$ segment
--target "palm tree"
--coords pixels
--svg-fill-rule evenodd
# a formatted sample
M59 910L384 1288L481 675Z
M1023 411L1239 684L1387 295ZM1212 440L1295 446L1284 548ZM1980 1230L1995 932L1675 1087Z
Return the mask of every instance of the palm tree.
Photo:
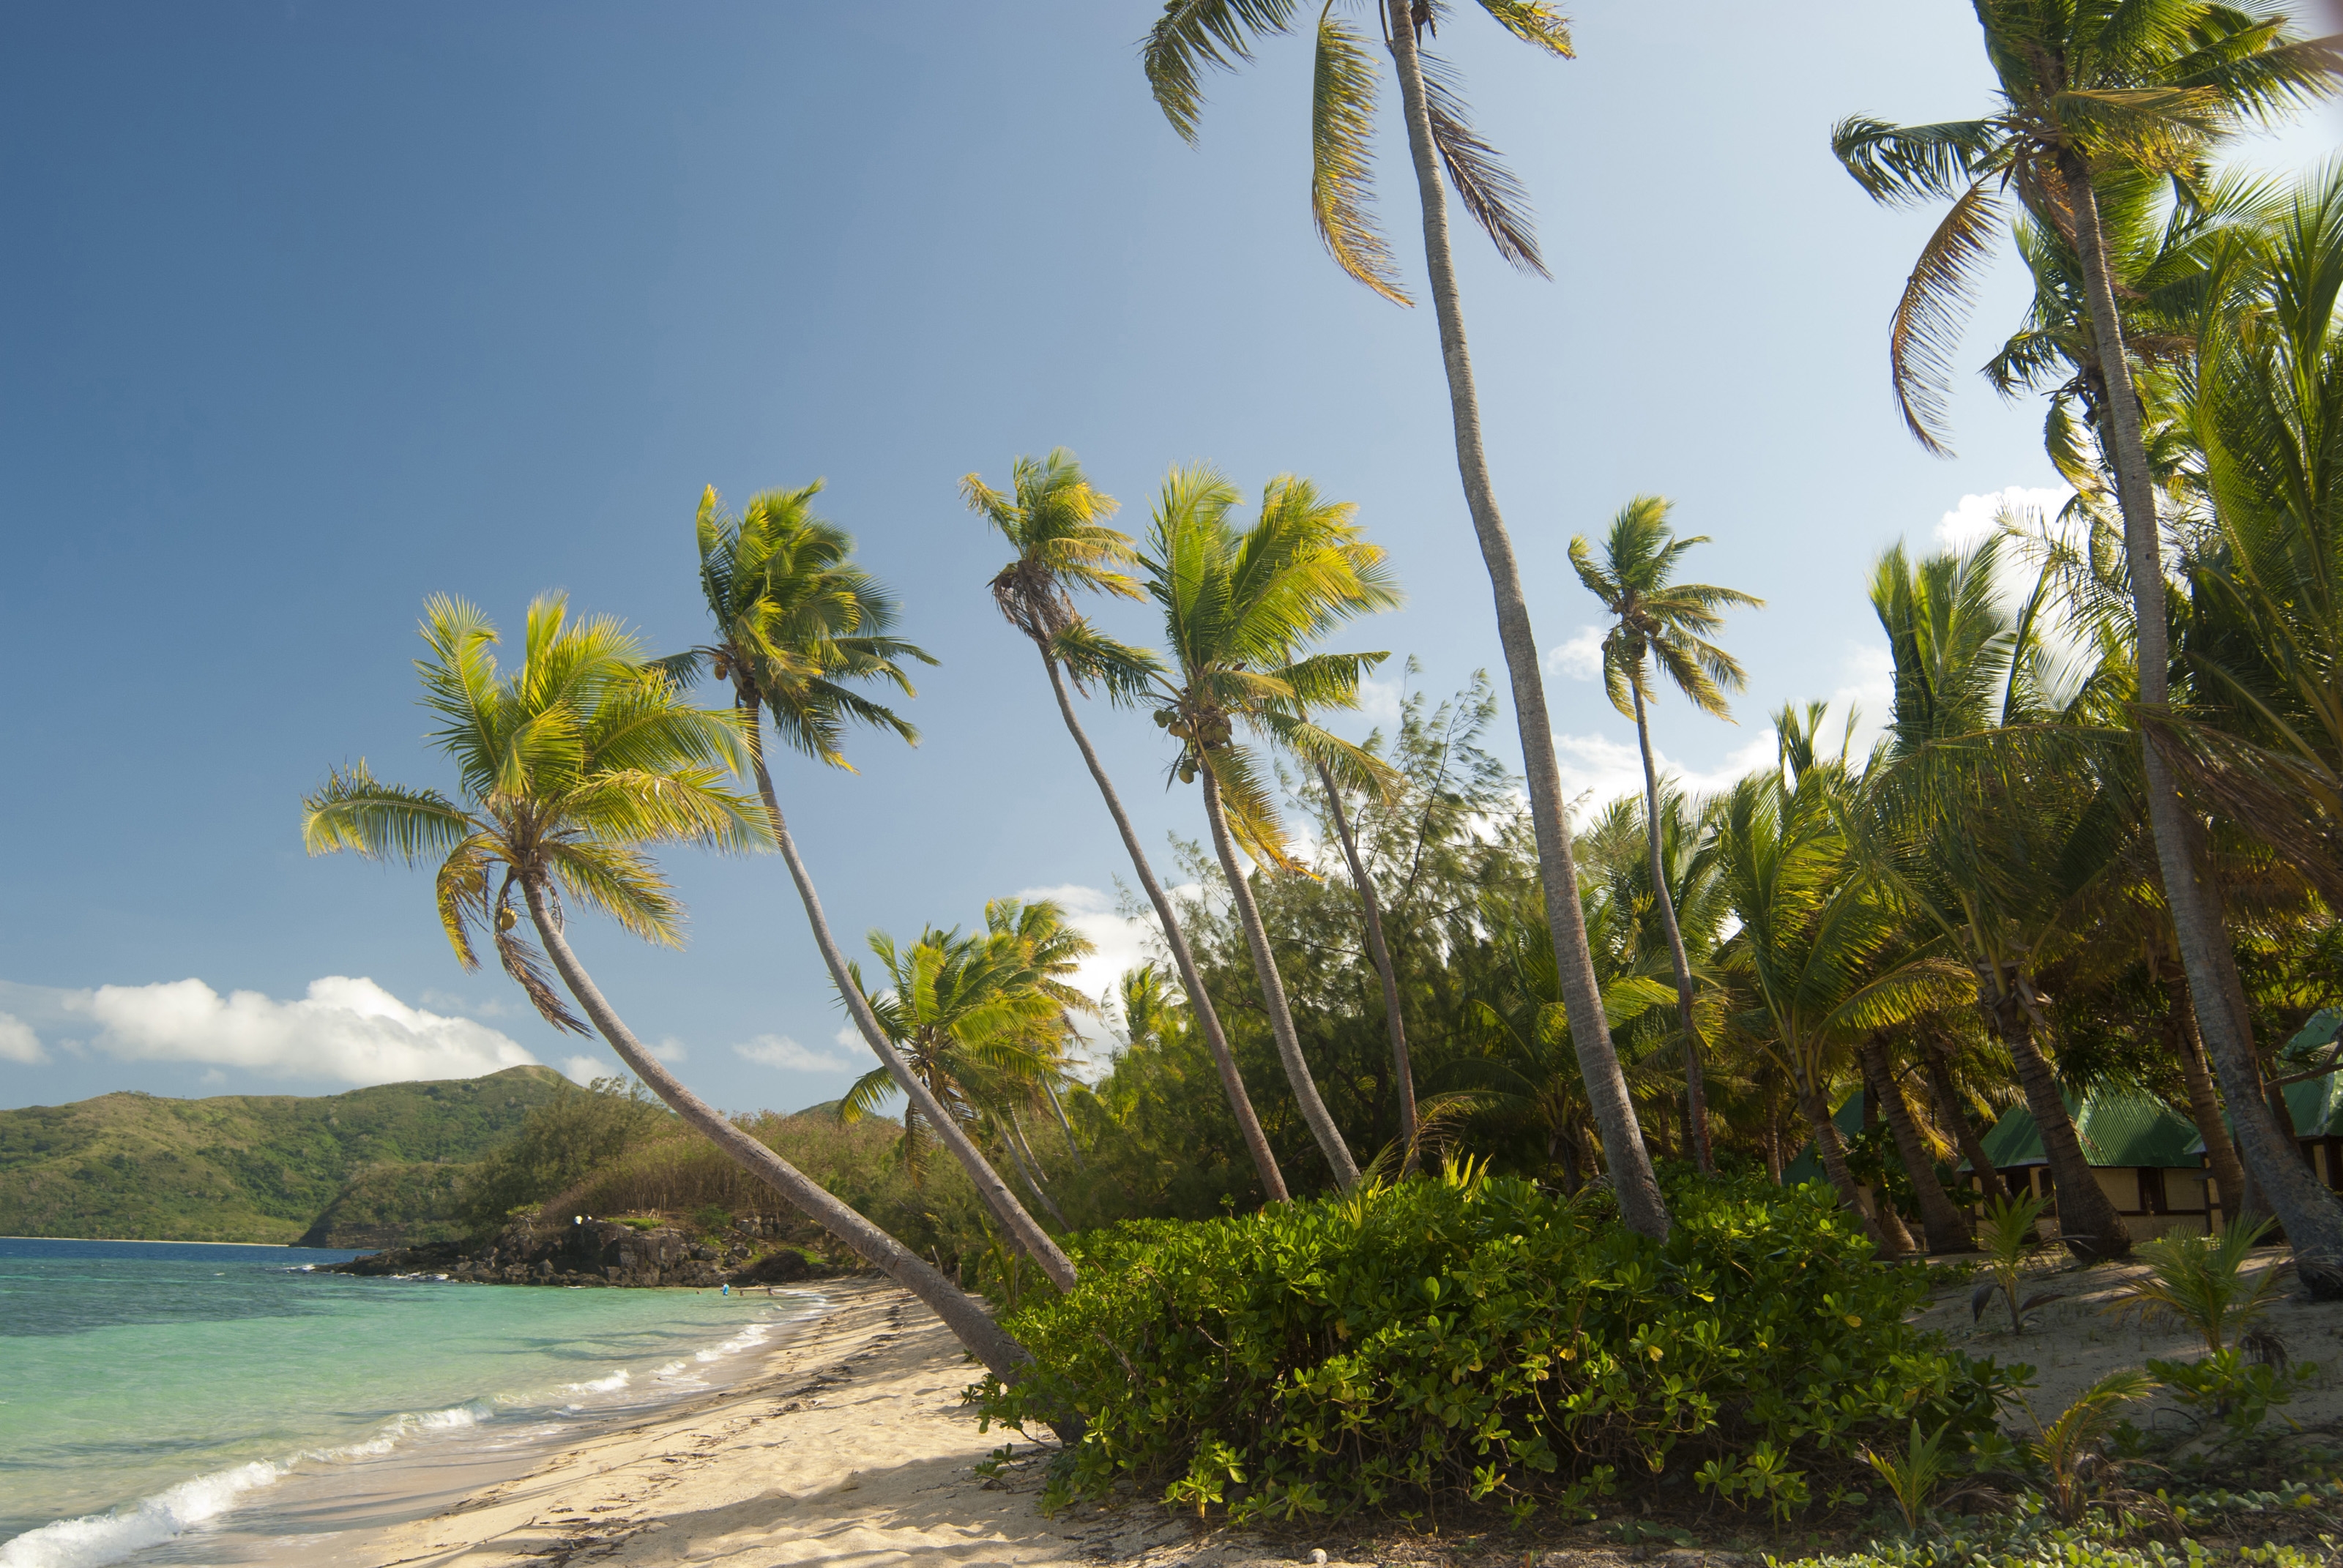
M762 719L769 717L782 742L830 767L850 768L841 749L845 727L859 722L915 740L916 729L890 709L855 690L855 684L880 680L911 694L905 661L935 662L923 650L891 635L895 604L881 584L852 560L851 536L811 512L819 481L800 488L759 494L738 518L725 512L712 486L704 491L695 521L701 585L715 628L714 639L661 661L676 678L689 683L706 667L719 681L729 681L761 799L830 974L855 1025L894 1083L960 1163L990 1210L1061 1290L1071 1290L1076 1271L1061 1249L1024 1208L957 1121L948 1116L895 1049L859 989L826 919L816 888L780 810L764 751Z
M2040 586L2015 618L2002 607L1994 582L2002 538L1996 537L1963 555L1944 554L1912 564L1898 545L1879 560L1871 596L1895 661L1895 705L1883 754L1866 775L1858 820L1864 858L1911 916L1940 935L1969 965L1987 1025L2009 1051L2057 1186L2061 1231L2070 1249L2093 1259L2119 1258L2129 1251L2127 1227L2094 1177L2067 1111L2058 1076L2041 1050L2040 970L2064 949L2118 869L2124 817L2119 793L2107 786L2104 736L2078 722L2106 669L2057 701L2046 689L2049 672L2037 630Z
M1391 1044L1400 1121L1403 1176L1413 1171L1419 1162L1419 1129L1415 1088L1395 969L1385 937L1381 900L1342 799L1342 789L1331 769L1322 762L1313 764L1362 910L1368 955L1378 977L1384 1004L1387 1035Z
M1565 1191L1575 1193L1586 1180L1581 1133L1590 1115L1588 1100L1569 1037L1570 1026L1559 993L1552 941L1544 929L1543 910L1497 917L1490 940L1497 962L1495 984L1470 999L1465 1011L1477 1050L1446 1063L1446 1078L1463 1087L1426 1102L1429 1118L1454 1107L1521 1126L1541 1141L1547 1165L1561 1164ZM1584 901L1586 923L1594 942L1606 1019L1614 1026L1627 1026L1666 1002L1669 993L1648 966L1623 966L1617 961L1633 943L1613 929L1630 920L1626 908L1615 899L1589 896ZM1658 1076L1658 1062L1647 1056L1626 1064L1631 1085L1646 1090Z
M988 1091L1005 1077L1029 1081L1045 1070L1046 1054L1035 1049L1036 1037L1063 1018L1063 1005L1040 988L1028 955L1014 935L997 931L974 935L929 926L907 947L882 931L871 931L867 941L884 975L884 988L873 990L857 964L849 970L894 1047L947 1113L966 1125L976 1122ZM860 1077L839 1103L840 1119L850 1122L873 1113L895 1091L890 1074L881 1066ZM917 1177L920 1154L935 1132L916 1106L906 1106L901 1150L906 1165Z
M1583 583L1616 621L1602 644L1605 686L1614 708L1635 721L1644 776L1647 833L1654 900L1673 960L1685 1055L1687 1127L1699 1170L1714 1174L1699 1046L1694 1018L1694 987L1682 934L1662 867L1659 789L1645 709L1654 692L1645 662L1647 655L1674 687L1705 713L1731 719L1724 690L1739 690L1746 680L1739 662L1707 638L1722 623L1721 610L1734 607L1762 608L1763 601L1736 589L1672 581L1680 558L1708 537L1674 538L1667 523L1671 504L1656 496L1640 496L1616 514L1599 564L1586 538L1574 537L1569 557Z
M1301 1049L1283 988L1252 889L1236 858L1239 842L1257 865L1288 866L1282 828L1256 758L1233 739L1238 724L1354 784L1379 785L1384 769L1372 757L1302 717L1309 709L1353 706L1362 674L1384 655L1322 653L1296 658L1293 652L1341 620L1397 603L1378 548L1360 538L1350 505L1322 501L1310 482L1285 475L1269 481L1255 525L1241 531L1231 519L1240 497L1233 485L1209 468L1175 468L1164 484L1144 558L1148 591L1162 610L1172 667L1153 679L1156 722L1182 742L1174 769L1182 782L1200 781L1208 825L1252 960L1278 1050L1303 1116L1342 1190L1356 1184L1359 1169L1321 1099Z
M1459 76L1450 65L1419 49L1418 27L1429 30L1439 12L1423 0L1377 0L1378 15L1399 86L1420 207L1429 288L1434 306L1462 486L1491 585L1515 714L1545 904L1571 1030L1624 1219L1636 1231L1664 1239L1671 1225L1604 1020L1579 901L1569 825L1533 627L1514 552L1493 493L1452 254L1443 168L1468 213L1511 264L1544 276L1522 188L1493 149L1473 131ZM1318 231L1339 266L1387 298L1407 303L1393 275L1392 255L1370 212L1376 75L1363 44L1329 1L1318 18L1312 94L1312 205ZM1169 0L1144 44L1144 65L1156 100L1181 136L1193 141L1202 105L1200 76L1206 66L1230 68L1249 58L1252 40L1288 30L1297 0ZM1513 37L1555 59L1572 54L1567 22L1544 0L1480 0L1481 9Z
M1118 503L1091 486L1072 454L1060 447L1041 461L1021 457L1013 466L1011 494L990 489L973 473L962 479L963 499L1008 539L1017 554L991 580L994 602L1010 623L1035 643L1063 720L1108 808L1161 930L1268 1201L1284 1201L1289 1192L1250 1099L1174 906L1154 873L1141 842L1073 707L1065 666L1073 661L1078 675L1094 675L1118 698L1139 688L1156 667L1152 658L1099 635L1071 608L1071 591L1081 588L1136 599L1143 590L1121 568L1138 561L1130 538L1104 525Z
M2329 167L2279 215L2256 310L2242 319L2217 318L2207 336L2187 419L2201 447L2217 539L2194 561L2187 650L2198 697L2197 711L2149 721L2157 747L2227 813L2276 849L2332 906L2343 894L2343 169ZM2305 1285L2323 1299L2343 1294L2343 1209L2293 1153L2290 1131L2249 1110L2260 1103L2249 1063L2211 1050L2247 1168L2288 1231Z
M2081 266L2087 318L2104 381L2099 437L2114 472L2136 631L2137 703L2151 719L2167 707L2171 668L2162 534L2133 370L2097 186L2099 176L2127 168L2169 174L2192 169L2224 135L2334 91L2338 57L2327 43L2301 40L2273 13L2198 0L1974 0L2001 101L1986 117L1909 127L1856 116L1834 128L1833 151L1868 193L1884 203L1952 202L1909 276L1893 321L1890 363L1908 427L1931 450L1940 450L1944 369L1978 269L2012 192L2031 216L2066 237ZM2160 872L2203 1036L2226 1084L2247 1082L2255 1061L2250 1026L2227 934L2169 762L2143 737L2142 751L2148 813ZM2284 1186L2295 1184L2276 1131L2247 1139L2247 1161L2256 1178ZM2343 1242L2343 1215L2325 1229Z
M1856 1040L1870 1030L1901 1022L1945 1000L1966 976L1914 950L1898 919L1848 854L1835 795L1846 789L1843 769L1825 766L1805 769L1793 779L1777 770L1743 779L1725 796L1716 829L1716 845L1728 900L1739 925L1721 958L1743 1000L1732 1025L1783 1067L1828 1179L1847 1208L1859 1215L1883 1251L1892 1250L1879 1217L1865 1207L1830 1112L1831 1081Z
M418 662L427 707L440 721L429 739L458 768L459 797L377 781L363 763L337 771L304 801L303 840L310 854L347 851L433 865L442 928L461 965L478 968L476 940L485 935L538 1013L558 1030L588 1032L555 990L544 961L626 1065L680 1117L864 1259L927 1303L977 1358L1006 1379L1021 1375L1032 1360L975 1299L687 1089L631 1032L588 974L565 936L565 900L603 912L630 933L667 946L679 946L682 910L645 847L670 842L751 850L771 842L768 815L726 783L749 750L737 716L685 705L664 673L643 663L639 642L612 618L568 619L563 599L551 596L530 606L522 666L507 676L498 669L495 628L469 604L442 597L428 601L422 628L429 655ZM515 935L517 890L543 946L543 953Z

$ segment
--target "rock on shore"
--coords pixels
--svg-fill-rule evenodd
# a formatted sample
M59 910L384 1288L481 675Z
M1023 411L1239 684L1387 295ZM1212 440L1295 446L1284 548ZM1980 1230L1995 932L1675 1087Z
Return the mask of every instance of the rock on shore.
M330 1266L330 1271L368 1276L427 1274L467 1282L556 1286L693 1287L779 1283L827 1272L789 1247L756 1256L748 1242L735 1238L719 1246L669 1226L643 1230L605 1220L542 1229L517 1222L476 1249L451 1241L384 1251Z

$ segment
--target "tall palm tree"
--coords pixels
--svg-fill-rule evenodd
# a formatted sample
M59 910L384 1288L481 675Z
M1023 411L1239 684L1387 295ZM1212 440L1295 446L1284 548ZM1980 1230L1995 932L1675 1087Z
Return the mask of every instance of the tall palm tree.
M1493 147L1474 132L1458 74L1421 49L1418 30L1432 28L1439 8L1422 0L1376 0L1377 15L1398 82L1421 212L1428 285L1435 310L1462 487L1491 585L1515 714L1543 887L1571 1031L1624 1221L1639 1232L1664 1239L1671 1225L1604 1018L1579 903L1570 831L1535 640L1514 551L1493 493L1452 252L1443 169L1466 210L1511 264L1544 276L1523 189ZM1318 231L1339 266L1385 297L1407 303L1393 276L1392 254L1371 213L1376 73L1363 42L1329 0L1317 20L1312 116L1312 205ZM1193 141L1202 105L1201 75L1206 67L1230 68L1250 58L1252 41L1288 30L1298 9L1296 0L1169 0L1144 44L1144 65L1156 100L1181 136ZM1567 23L1546 0L1478 0L1482 10L1513 37L1555 59L1572 54Z
M1356 1184L1359 1169L1323 1103L1302 1051L1272 950L1237 849L1265 868L1288 865L1282 829L1258 759L1234 738L1239 725L1353 784L1380 785L1383 765L1302 716L1311 709L1352 707L1363 672L1383 654L1293 654L1341 621L1398 602L1378 548L1361 538L1349 504L1323 501L1308 481L1284 475L1268 483L1254 526L1240 529L1232 519L1239 492L1216 471L1176 467L1165 482L1143 558L1149 592L1163 613L1171 668L1153 678L1156 722L1182 743L1174 770L1182 782L1200 782L1211 836L1250 950L1279 1054L1305 1120L1342 1190Z
M935 662L924 650L890 634L896 613L893 598L853 559L851 537L810 509L822 484L760 494L737 517L725 511L712 486L702 493L695 525L703 594L714 625L713 639L661 661L676 678L689 683L705 668L731 689L759 793L825 964L855 1026L892 1081L965 1170L987 1207L1061 1290L1071 1289L1076 1273L1071 1262L898 1051L856 986L780 808L764 750L762 720L769 718L784 744L828 766L850 769L841 749L846 727L859 722L915 740L915 728L855 686L879 680L911 694L905 661Z
M1942 390L1946 357L2009 196L2066 239L2082 268L2086 309L2105 385L2097 412L2123 524L2126 569L2135 609L2137 702L2151 718L2167 706L2171 668L2163 543L2138 397L2096 180L2125 167L2165 174L2191 169L2224 135L2334 91L2338 57L2328 44L2300 39L2276 12L2200 0L1974 0L2000 104L1983 118L1908 127L1856 116L1834 128L1833 151L1875 200L1904 204L1946 199L1952 204L1914 267L1894 317L1890 361L1908 427L1931 450L1941 450ZM2142 737L2144 778L2157 858L2202 1033L2226 1085L2247 1083L2255 1066L2252 1035L2227 931L2169 762ZM2282 1133L2247 1135L2246 1160L2258 1180L2295 1186ZM2248 1122L2258 1098L2231 1095L2233 1114ZM2343 1244L2343 1214L2322 1231ZM2343 1259L2333 1283L2343 1292Z
M520 668L503 674L493 654L498 633L478 609L459 600L435 597L425 610L424 705L439 719L430 739L457 766L459 796L377 781L363 764L334 772L304 803L304 844L312 855L344 850L433 866L442 928L461 965L478 967L476 941L485 935L537 1010L555 1028L583 1034L588 1027L560 1000L544 961L624 1063L680 1117L860 1256L925 1302L978 1358L1003 1377L1017 1377L1032 1360L982 1307L933 1268L690 1091L635 1037L592 980L565 936L565 901L602 912L634 936L679 946L682 910L646 847L675 842L747 850L770 843L770 822L757 802L727 786L749 749L737 716L684 704L663 672L644 664L639 640L607 617L571 621L558 596L530 606ZM515 934L517 891L543 947L543 954Z
M996 605L1011 624L1035 643L1061 715L1111 813L1139 881L1154 911L1235 1120L1270 1202L1286 1201L1288 1190L1246 1090L1174 906L1154 872L1139 837L1073 707L1066 666L1071 660L1077 676L1093 675L1118 698L1142 686L1156 661L1097 633L1072 609L1071 592L1080 589L1137 599L1142 592L1136 579L1120 568L1138 562L1130 537L1105 526L1118 503L1091 486L1071 453L1060 447L1041 461L1021 457L1013 465L1011 492L993 490L973 473L962 478L962 498L1006 538L1017 554L990 583Z
M1654 897L1673 960L1685 1057L1687 1127L1699 1170L1714 1173L1700 1050L1694 1016L1694 984L1663 864L1659 789L1645 705L1654 695L1646 658L1703 712L1731 719L1724 691L1741 689L1746 679L1739 662L1707 638L1722 625L1722 609L1736 607L1762 608L1763 601L1736 589L1673 581L1680 558L1708 537L1674 538L1667 523L1671 502L1648 494L1631 500L1615 517L1599 563L1585 536L1573 538L1569 557L1583 583L1615 620L1602 644L1605 689L1615 708L1635 721L1644 778L1647 833Z
M2126 1255L2131 1241L2122 1217L2097 1182L2077 1137L2058 1076L2041 1049L2040 970L2073 942L2076 930L2119 869L2124 815L2119 789L2110 786L2104 732L2086 731L2076 720L2091 698L2088 680L2059 700L2048 691L2044 650L2036 634L2040 587L2015 617L2004 608L1994 582L2002 539L1996 536L1970 551L1911 562L1898 545L1875 568L1871 597L1895 662L1893 718L1882 754L1865 777L1858 833L1865 861L1913 918L1934 930L1969 965L1987 1026L2009 1050L2057 1187L2061 1231L2071 1251L2100 1260Z

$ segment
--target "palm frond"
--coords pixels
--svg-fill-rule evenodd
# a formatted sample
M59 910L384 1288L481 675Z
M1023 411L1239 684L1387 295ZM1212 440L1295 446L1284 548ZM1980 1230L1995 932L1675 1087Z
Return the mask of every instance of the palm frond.
M1156 103L1182 139L1194 142L1202 103L1201 74L1206 66L1226 70L1251 59L1253 38L1287 32L1296 0L1169 0L1141 45L1142 65Z
M1543 277L1551 277L1540 254L1525 188L1505 165L1501 155L1474 131L1457 73L1446 62L1427 53L1421 55L1432 136L1452 186L1469 216L1487 234L1503 259L1518 269Z

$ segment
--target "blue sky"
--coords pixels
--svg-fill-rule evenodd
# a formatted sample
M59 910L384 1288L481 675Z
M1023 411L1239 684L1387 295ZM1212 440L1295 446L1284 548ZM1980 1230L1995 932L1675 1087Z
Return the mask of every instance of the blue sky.
M954 498L958 477L1065 444L1140 524L1170 463L1212 460L1249 488L1290 469L1358 504L1411 596L1353 641L1419 657L1437 694L1498 659L1485 588L1457 487L1431 314L1390 307L1335 271L1308 226L1305 44L1272 42L1245 75L1214 79L1201 146L1182 145L1149 101L1134 52L1151 4L316 5L277 4L13 5L0 14L0 636L12 763L0 777L0 1103L55 1102L105 1091L323 1092L363 1081L607 1053L553 1035L497 977L456 969L417 873L301 854L297 799L332 765L364 756L382 777L444 785L413 700L414 621L426 594L461 593L511 628L540 590L626 617L661 648L698 638L689 517L703 484L733 498L826 476L825 508L903 598L906 632L941 658L912 708L923 744L862 743L854 777L786 764L780 787L840 931L974 921L990 896L1063 889L1118 958L1136 940L1110 916L1121 858L1031 658L982 591L1001 551ZM2005 407L1972 382L1956 401L1960 457L1931 459L1902 435L1885 387L1884 321L1931 217L1873 208L1827 156L1827 126L1850 111L1925 121L1982 107L1986 75L1966 5L1817 0L1797 14L1705 1L1580 7L1577 62L1545 62L1464 14L1442 40L1535 199L1553 282L1512 275L1466 230L1462 271L1495 476L1554 668L1552 721L1580 789L1615 788L1633 733L1573 671L1593 611L1563 552L1640 490L1674 498L1681 528L1714 535L1697 570L1768 598L1728 629L1753 678L1737 728L1662 707L1661 750L1695 781L1729 775L1782 701L1876 691L1881 652L1859 587L1871 556L1899 536L1927 542L1968 498L2051 484L2036 406ZM684 951L648 950L602 925L574 930L605 990L711 1100L788 1108L834 1095L857 1064L779 864L677 854L670 867L695 915ZM1101 712L1094 730L1151 838L1202 829L1192 790L1163 791L1154 727ZM1385 214L1413 278L1414 201L1395 134L1382 162ZM2240 148L2263 167L2306 166L2333 145L2331 120ZM1989 282L1966 358L1979 361L2022 297L2015 265Z

